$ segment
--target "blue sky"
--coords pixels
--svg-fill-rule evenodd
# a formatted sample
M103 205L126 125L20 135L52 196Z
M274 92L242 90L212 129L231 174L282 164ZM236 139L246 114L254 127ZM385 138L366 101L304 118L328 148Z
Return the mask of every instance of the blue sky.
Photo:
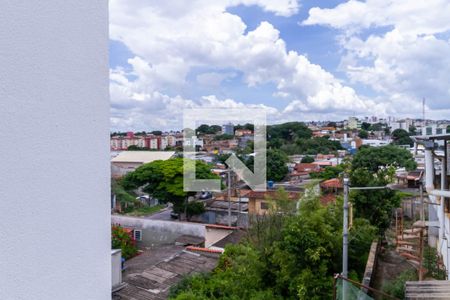
M233 1L221 0L215 1L195 0L184 6L182 1L160 1L112 0L110 6L110 53L112 113L111 122L113 130L179 129L182 124L181 113L183 109L195 107L221 108L234 107L255 107L267 109L270 122L317 120L337 120L346 118L350 115L370 116L420 117L421 97L427 97L427 114L433 118L450 118L449 58L450 48L449 37L450 21L444 18L450 9L446 1L430 0L425 10L422 4L410 4L406 10L401 1L383 0L374 1L251 0Z

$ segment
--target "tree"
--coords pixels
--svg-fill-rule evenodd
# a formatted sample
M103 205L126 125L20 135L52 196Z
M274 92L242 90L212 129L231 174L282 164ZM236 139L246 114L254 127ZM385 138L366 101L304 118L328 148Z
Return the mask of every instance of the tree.
M214 138L214 140L229 140L234 138L234 136L229 134L223 134L219 135L216 135Z
M280 181L284 179L288 172L287 164L289 160L287 156L284 152L277 149L268 149L266 157L266 174L267 180ZM254 170L253 166L254 164L254 160L253 156L250 156L245 163L250 170Z
M201 214L205 212L205 207L203 203L204 202L199 202L195 201L193 202L189 202L187 205L186 209L187 219L189 220L192 216Z
M169 297L171 299L251 299L255 300L288 299L332 299L333 275L341 270L342 199L337 203L325 207L321 205L318 197L313 193L309 193L301 201L297 213L288 213L278 205L265 216L259 216L248 232L249 237L238 245L228 245L219 260L218 267L211 273L194 275L186 278L172 288ZM349 254L349 273L361 275L364 271L365 264L361 264L363 257L367 255L376 230L364 220L355 220L354 227L349 231L351 247ZM286 192L277 191L275 198L278 204L283 199L287 201Z
M350 181L352 186L366 187L375 186L385 186L393 181L395 173L395 167L405 167L408 169L414 169L416 165L410 152L406 150L392 145L372 148L373 147L361 148L353 158L350 176ZM395 191L386 188L386 189L352 191L351 196L351 200L354 205L354 209L356 216L368 219L370 223L378 228L381 235L389 225L393 209L399 206L401 200L399 194Z
M381 123L374 123L376 124L372 124L370 130L375 131L379 131L383 130L383 124Z
M361 127L362 130L369 131L371 128L371 124L366 122L362 122Z
M285 144L280 147L286 154L291 155L298 154L315 155L320 153L323 154L327 154L332 153L338 150L342 150L343 149L339 141L330 140L329 138L325 137L314 137L316 138L306 139L300 138L295 140L295 144Z
M393 143L397 145L407 145L412 146L414 143L412 139L410 138L409 133L405 130L401 129L397 129L393 131L392 134Z
M411 153L407 150L393 145L386 145L388 146L376 147L361 147L354 157L352 161L352 170L364 168L373 173L376 173L380 167L392 166L397 167L404 167L409 170L415 169L417 165L416 164Z
M217 125L212 125L210 126L206 124L201 124L196 130L197 133L200 134L215 134L221 131L221 126Z
M409 126L409 130L407 131L409 131L409 135L417 135L417 129L414 125L410 125L412 126Z
M152 131L151 134L158 136L162 135L162 131L156 130L157 131Z
M360 130L358 136L362 139L367 139L369 135L367 131L365 130Z
M328 122L327 125L327 127L331 127L336 128L337 126L336 122Z
M326 180L334 178L338 178L340 176L345 172L348 167L349 166L345 163L341 163L341 164L334 166L327 166L321 171L316 173L312 173L310 174L311 178L318 178Z
M174 209L183 210L187 197L195 195L195 192L185 192L183 189L183 158L174 158L167 160L158 160L141 166L134 171L126 175L123 180L123 186L127 189L134 189L139 187L143 187L143 191L158 199L162 202L170 202L174 204ZM210 167L202 161L195 161L196 169L196 179L219 179L219 177L211 172Z
M301 163L313 163L315 160L313 156L304 156L301 161Z
M135 145L131 145L129 146L128 146L127 150L130 151L150 151L150 149L146 147L140 147Z
M269 144L274 140L279 139L285 142L293 142L296 138L308 139L312 137L312 132L304 123L298 122L289 122L287 123L272 125L267 127L267 133Z
M450 125L447 125L446 129L446 133L450 133Z

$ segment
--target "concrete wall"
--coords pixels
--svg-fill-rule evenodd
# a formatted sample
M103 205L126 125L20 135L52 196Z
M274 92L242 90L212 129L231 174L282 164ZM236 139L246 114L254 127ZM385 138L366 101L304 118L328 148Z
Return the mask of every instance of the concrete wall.
M108 40L108 4L106 0L26 1L3 0L0 5L0 127L2 170L0 181L0 299L10 300L31 299L111 299L111 277L109 199L109 117ZM81 148L76 141L87 141Z
M205 224L199 224L175 221L156 220L114 215L111 218L111 222L115 224L119 224L125 227L129 227L137 229L142 229L142 242L139 242L139 246L148 247L154 245L170 244L174 243L176 239L182 235L190 235L204 238L206 234Z
M111 275L112 287L113 289L118 286L122 283L122 260L121 249L113 249L115 250L111 250Z

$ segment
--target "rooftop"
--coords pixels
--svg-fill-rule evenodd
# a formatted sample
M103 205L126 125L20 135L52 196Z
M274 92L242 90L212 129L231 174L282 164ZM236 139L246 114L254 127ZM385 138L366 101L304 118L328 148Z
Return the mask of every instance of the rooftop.
M176 153L173 151L122 151L115 157L110 161L112 162L135 163L149 163L158 160L166 160L171 158Z
M217 254L212 254L204 255L199 252L194 253L187 251L181 246L170 245L166 246L148 249L144 253L125 262L125 270L123 274L123 280L126 284L124 288L114 293L112 299L115 300L154 300L167 299L169 292L171 286L179 282L185 276L197 272L205 272L210 271L217 265Z

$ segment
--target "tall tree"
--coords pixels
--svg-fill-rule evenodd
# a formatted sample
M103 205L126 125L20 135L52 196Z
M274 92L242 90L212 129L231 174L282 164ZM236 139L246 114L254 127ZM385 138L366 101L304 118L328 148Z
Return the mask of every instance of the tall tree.
M185 192L183 189L183 158L174 158L167 160L158 160L141 166L134 171L126 175L122 182L123 186L127 189L132 189L142 187L144 192L149 194L163 202L170 202L174 204L174 209L181 211L184 207L185 201L188 196L195 195L195 192ZM195 161L196 169L196 179L218 179L219 177L211 172L210 167L201 161Z
M356 154L353 159L352 164L352 168L353 170L361 168L364 168L373 173L376 173L380 167L390 166L399 167L404 167L409 170L412 170L416 168L416 164L413 158L411 153L407 150L393 145L386 145L388 146L376 147L362 147Z
M404 167L407 169L413 169L417 166L410 152L394 145L379 147L371 147L361 148L353 158L350 179L351 185L360 187L385 186L393 181L395 173L395 167ZM400 202L400 198L396 191L387 188L378 190L360 190L351 192L351 199L354 204L356 216L365 218L369 220L371 224L378 227L381 235L389 225L393 209L399 206Z
M405 130L401 129L397 129L393 131L392 134L393 143L397 145L408 145L412 146L414 142L413 141L410 137L408 132Z

